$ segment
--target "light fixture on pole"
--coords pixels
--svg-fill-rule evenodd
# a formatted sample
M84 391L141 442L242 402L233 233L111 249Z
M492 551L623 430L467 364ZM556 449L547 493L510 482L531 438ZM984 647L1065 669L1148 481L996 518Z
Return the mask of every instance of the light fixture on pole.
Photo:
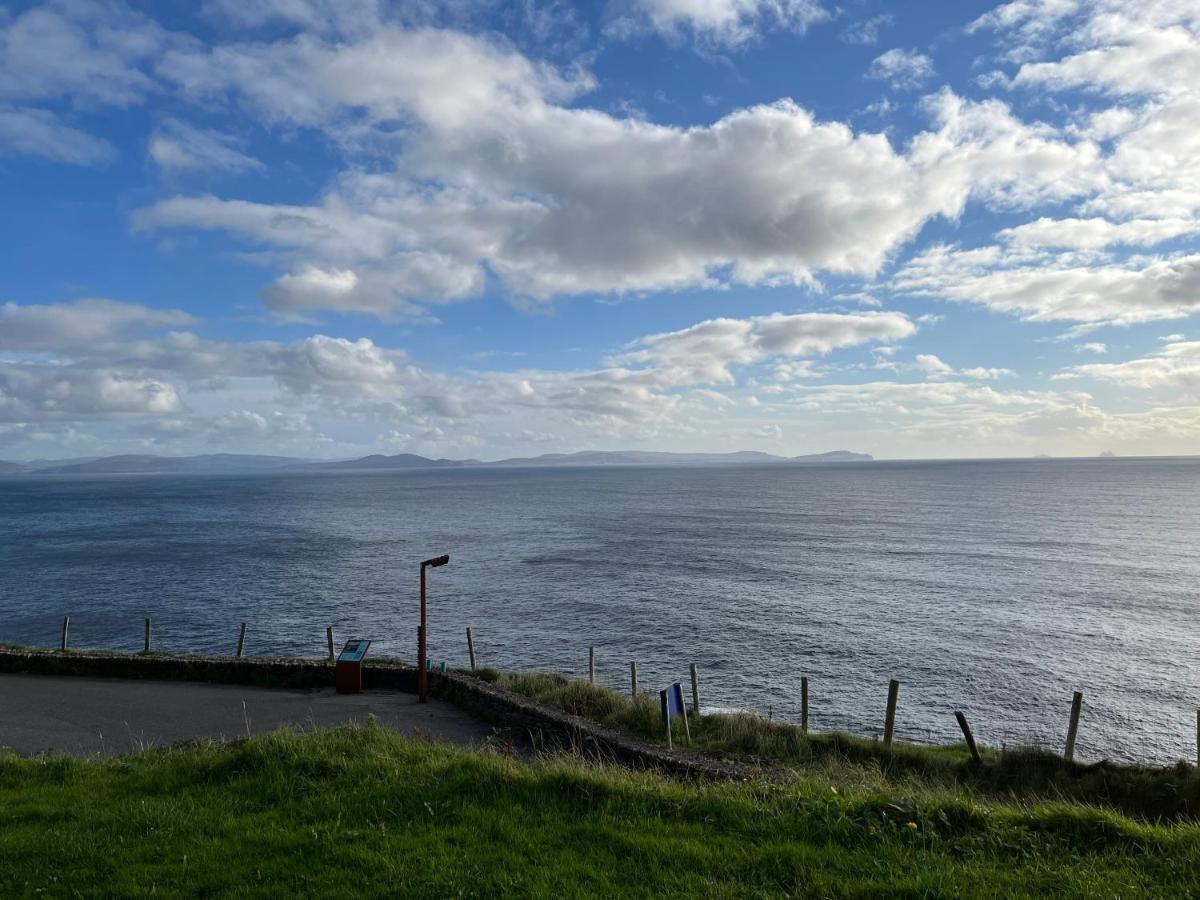
M420 704L427 702L428 696L426 604L426 568L443 566L449 562L450 555L446 554L441 556L423 561L420 565L420 622L418 636L418 695Z

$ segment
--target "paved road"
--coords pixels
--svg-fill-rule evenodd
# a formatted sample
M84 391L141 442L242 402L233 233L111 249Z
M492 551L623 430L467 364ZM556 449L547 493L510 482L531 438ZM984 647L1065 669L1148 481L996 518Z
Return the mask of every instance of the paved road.
M355 695L337 695L332 688L306 691L192 683L0 674L0 743L25 756L52 749L78 755L112 755L194 739L232 739L273 730L287 724L305 727L336 725L377 716L381 724L408 735L419 735L461 745L476 744L493 734L494 729L453 706L432 699L422 706L412 694L376 691Z

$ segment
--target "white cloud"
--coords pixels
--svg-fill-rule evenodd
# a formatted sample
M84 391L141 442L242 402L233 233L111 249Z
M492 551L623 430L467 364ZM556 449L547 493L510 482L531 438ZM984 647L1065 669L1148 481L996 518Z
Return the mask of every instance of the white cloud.
M843 30L839 36L843 42L855 45L873 45L878 42L881 31L894 25L895 17L890 14L881 14L855 22Z
M68 303L39 305L8 302L0 305L0 350L68 352L127 337L136 332L188 325L195 319L180 310L159 310L140 305L104 299L84 299Z
M979 304L999 312L1019 314L1031 321L1061 321L1129 323L1185 317L1200 309L1200 256L1188 255L1088 265L1069 254L1016 254L994 246L967 251L938 244L917 255L897 272L891 283L898 292Z
M866 72L866 78L887 82L893 89L906 91L918 89L932 79L935 73L932 61L928 56L917 51L900 48L893 48L875 58Z
M1107 353L1108 349L1107 344L1100 342L1088 342L1082 344L1076 345L1076 349L1082 352L1086 352L1093 353L1098 355Z
M1012 376L1016 374L1014 370L1008 368L998 367L972 367L959 370L960 375L977 380L994 380Z
M48 420L74 420L99 416L116 417L173 413L181 408L180 399L173 385L163 381L104 370L86 371L55 365L33 364L17 365L0 362L0 422L34 422Z
M1180 388L1191 389L1200 388L1200 341L1181 341L1166 344L1159 352L1149 356L1118 363L1095 363L1071 367L1064 374L1074 377L1087 377L1140 388Z
M263 170L263 164L239 150L237 138L216 131L199 129L177 120L165 120L148 141L148 153L152 160L163 169L182 171L223 171L236 173Z
M28 100L50 100L65 97L78 104L92 103L125 107L139 103L155 88L153 79L140 68L176 39L148 18L119 4L76 0L52 0L0 24L0 97Z
M1150 246L1188 234L1200 233L1200 221L1188 219L1138 219L1117 223L1100 218L1078 218L1052 219L1043 217L1034 221L1002 230L996 236L1017 247L1025 249L1055 248L1081 250L1101 250L1115 245L1138 246Z
M704 42L731 47L742 46L767 29L778 28L802 34L811 26L829 18L830 14L818 0L629 0L621 12L609 22L609 34L621 36L652 31L673 39L691 36Z
M104 165L114 161L118 154L111 143L66 124L51 112L45 110L0 106L0 154L10 154L36 156L58 162L77 165Z
M957 375L976 380L994 380L1015 375L1014 371L1008 368L992 367L973 367L957 370L934 354L917 354L914 360L916 366L925 372L930 378L939 379ZM890 366L876 366L876 368L890 368Z
M856 134L840 123L823 123L790 101L738 110L707 126L674 127L558 104L592 85L586 73L564 75L480 39L426 30L413 33L391 28L360 44L329 47L312 40L284 45L245 45L170 57L163 68L199 97L232 94L272 119L341 129L346 115L402 126L406 147L395 174L348 171L312 206L276 206L207 197L173 198L137 213L137 226L226 228L283 249L291 272L264 294L279 307L309 309L324 295L338 308L408 310L419 300L447 301L477 294L486 265L516 296L544 300L560 295L661 290L735 283L813 285L822 272L871 275L932 216L957 216L972 194L996 205L1016 206L1083 194L1094 181L1095 146L1086 141L1067 142L1047 127L1020 123L1003 103L971 103L945 91L928 102L938 130L919 135L906 157L881 134ZM352 271L361 290L339 292L303 273Z
M934 377L945 376L950 375L954 373L954 369L935 355L929 354L918 354L915 358L916 365Z
M731 366L749 364L770 358L824 355L835 349L875 342L889 343L905 339L916 332L916 327L904 314L888 312L866 312L854 314L806 313L787 315L782 314L744 319L712 319L679 331L648 336L637 342L637 347L619 356L617 362L652 366L657 370L660 381L665 384L734 383Z

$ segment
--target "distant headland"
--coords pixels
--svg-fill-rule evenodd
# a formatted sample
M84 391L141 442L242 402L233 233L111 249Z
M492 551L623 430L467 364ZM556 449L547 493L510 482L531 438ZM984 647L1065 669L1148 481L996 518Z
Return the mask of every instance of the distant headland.
M391 455L376 454L346 460L309 460L291 457L247 454L209 454L179 457L135 454L65 460L39 460L28 462L0 462L0 475L165 474L207 474L279 471L323 471L402 470L460 468L539 468L649 466L676 467L724 467L744 465L793 465L873 461L870 454L840 450L787 458L754 450L724 453L629 451L585 451L503 459L494 461L437 459L406 453Z

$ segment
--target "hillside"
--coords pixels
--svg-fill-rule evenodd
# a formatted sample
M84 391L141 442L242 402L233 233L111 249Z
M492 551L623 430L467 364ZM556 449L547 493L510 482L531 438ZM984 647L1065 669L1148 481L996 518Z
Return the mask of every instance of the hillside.
M117 760L21 759L0 752L0 896L62 895L78 888L93 896L553 896L783 897L788 896L1183 897L1200 890L1200 831L1195 824L1142 824L1094 807L1056 803L1009 805L914 780L895 788L868 767L809 769L788 782L686 783L645 772L596 767L564 755L524 762L504 746L470 752L401 737L377 726L367 725L301 734L281 732L235 744L152 750Z

